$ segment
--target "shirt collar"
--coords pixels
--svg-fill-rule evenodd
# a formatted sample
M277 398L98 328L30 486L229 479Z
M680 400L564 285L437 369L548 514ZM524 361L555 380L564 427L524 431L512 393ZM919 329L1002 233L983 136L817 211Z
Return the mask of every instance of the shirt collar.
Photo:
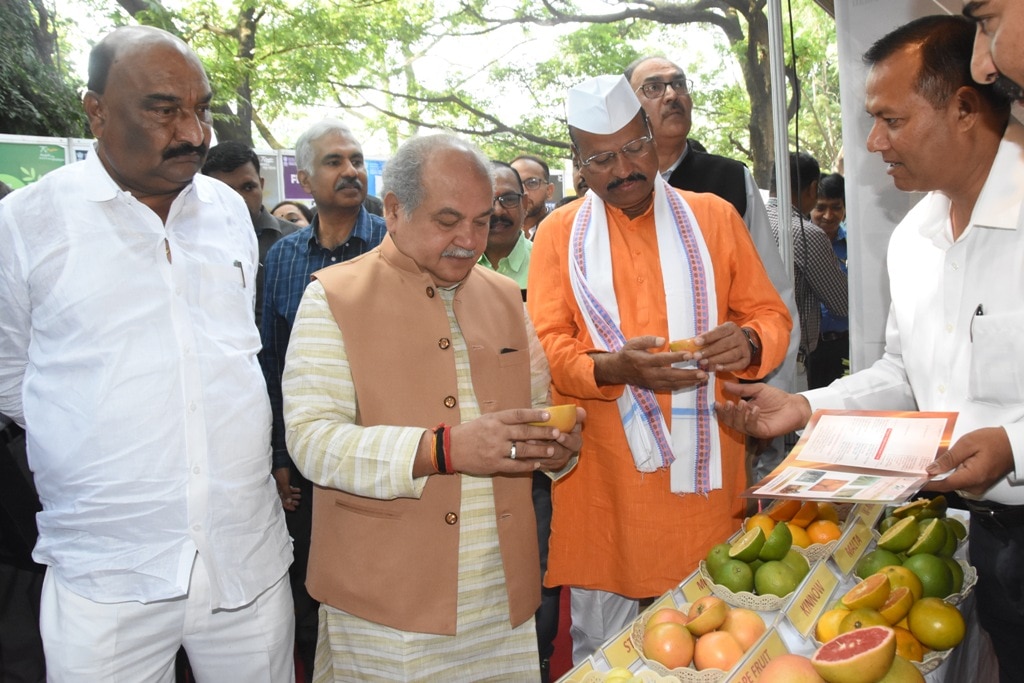
M961 241L975 228L988 229L1016 230L1024 198L1024 126L1011 119L998 148L987 178L978 197L968 226L960 236ZM923 213L919 233L943 250L952 245L952 227L949 214L951 202L946 194L933 190L921 203Z
M680 155L674 163L668 167L665 171L661 172L662 177L667 181L674 172L681 164L689 152L689 146L687 141Z
M364 244L369 244L373 236L371 232L370 214L363 205L361 207L354 226L346 241L339 245L335 249L339 248L354 238L362 240ZM318 232L320 223L319 218L319 214L315 214L310 227L310 232L309 243L311 247L321 247L318 236Z
M83 181L83 188L86 198L91 201L100 202L112 200L120 193L133 196L131 192L121 189L109 174L100 157L97 148L99 142L94 141L83 162L86 170ZM206 184L207 180L201 180L197 183L196 178L203 178L198 172L191 183L181 190L178 196L188 195L195 188L196 197L205 203L211 203L214 198L213 190Z

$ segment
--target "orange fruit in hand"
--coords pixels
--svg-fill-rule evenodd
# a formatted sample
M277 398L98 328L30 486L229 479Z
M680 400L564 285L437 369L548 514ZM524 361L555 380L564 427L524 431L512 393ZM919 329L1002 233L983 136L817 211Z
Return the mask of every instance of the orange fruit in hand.
M824 544L839 539L842 533L840 528L835 522L819 519L807 526L806 531L812 543L819 544Z

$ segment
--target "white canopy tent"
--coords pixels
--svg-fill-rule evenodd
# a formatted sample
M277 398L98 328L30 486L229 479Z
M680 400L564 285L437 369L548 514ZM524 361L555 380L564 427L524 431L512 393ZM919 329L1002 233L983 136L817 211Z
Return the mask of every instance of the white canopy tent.
M941 13L959 14L962 6L959 0L815 0L827 11L835 10L840 66L840 89L843 129L849 257L851 369L855 371L868 366L881 356L884 348L884 333L889 301L885 256L889 238L895 226L922 195L902 192L895 188L879 155L868 153L864 144L872 123L863 109L866 70L860 58L874 41L898 26L920 16ZM783 70L782 11L781 0L769 0L770 54L775 127L776 173L779 178L788 178L788 139L785 116L786 102ZM788 231L782 231L785 241L780 248L787 267L791 270L792 250ZM778 195L782 206L788 205L788 183L778 183Z

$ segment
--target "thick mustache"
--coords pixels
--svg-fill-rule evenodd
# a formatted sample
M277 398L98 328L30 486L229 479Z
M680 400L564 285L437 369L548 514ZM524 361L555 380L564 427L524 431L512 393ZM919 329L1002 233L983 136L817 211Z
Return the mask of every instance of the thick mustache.
M180 156L184 156L196 154L204 158L207 152L207 147L205 144L196 146L186 143L181 146L169 149L163 153L163 159L168 160Z
M646 181L647 177L643 174L639 172L634 172L624 178L618 178L609 183L607 187L607 190L611 191L626 182L635 181Z
M451 247L444 250L441 257L464 258L475 258L477 253L472 250L456 247Z
M490 227L493 228L504 226L506 227L510 227L514 224L508 217L504 216L499 216L493 215L490 220Z
M344 189L350 189L362 190L362 185L358 178L343 178L334 186L334 191L340 191Z
M994 90L998 93L1015 101L1019 101L1024 100L1024 89L1015 82L1003 75L999 75L992 85Z

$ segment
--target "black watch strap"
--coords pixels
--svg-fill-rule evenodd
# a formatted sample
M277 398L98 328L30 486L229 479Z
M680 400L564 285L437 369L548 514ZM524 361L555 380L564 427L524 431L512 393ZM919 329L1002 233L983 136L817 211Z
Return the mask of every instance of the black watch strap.
M747 341L750 348L751 356L750 365L761 365L762 350L760 344L755 339L753 331L749 328L745 327L740 327Z

